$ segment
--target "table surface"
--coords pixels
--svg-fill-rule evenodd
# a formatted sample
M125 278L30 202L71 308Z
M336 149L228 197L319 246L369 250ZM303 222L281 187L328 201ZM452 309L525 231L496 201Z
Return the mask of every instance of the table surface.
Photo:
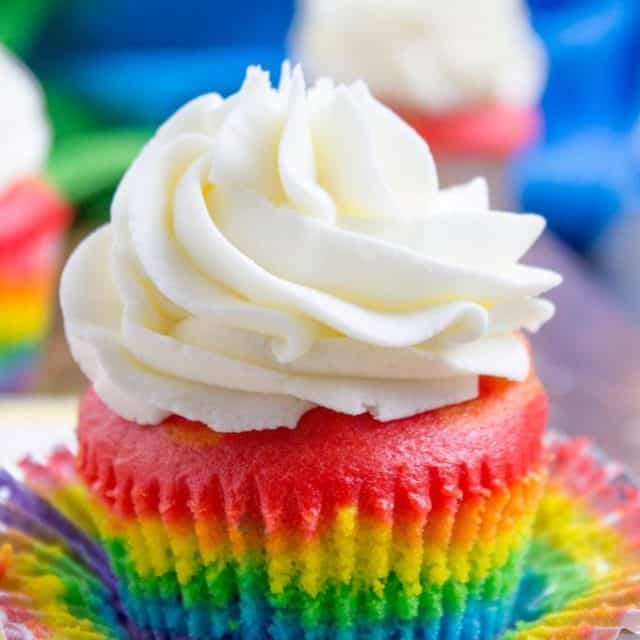
M556 317L533 338L538 370L547 387L551 401L551 424L556 428L574 435L584 434L592 437L599 446L640 474L640 326L625 314L587 266L556 241L547 236L530 254L529 262L554 268L564 275L564 284L549 295L557 306Z

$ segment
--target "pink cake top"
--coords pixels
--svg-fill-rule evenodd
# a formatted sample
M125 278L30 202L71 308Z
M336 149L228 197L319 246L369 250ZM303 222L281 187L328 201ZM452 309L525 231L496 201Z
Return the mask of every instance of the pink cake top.
M224 509L245 513L273 504L286 511L284 496L298 496L293 512L313 518L315 503L327 499L343 505L355 502L377 517L385 517L385 504L404 503L407 509L429 509L426 503L478 492L515 481L542 461L541 437L547 420L547 401L541 382L533 375L523 384L484 378L480 399L382 424L369 415L349 416L322 408L312 409L303 416L296 428L245 432L238 434L218 433L199 423L172 416L159 426L139 425L119 417L90 390L81 402L79 420L80 472L98 495L124 517L142 513L170 512L179 517L194 512L221 509L220 496L223 492ZM364 485L376 494L362 496L359 492ZM245 503L256 498L254 507Z
M0 250L9 250L14 248L18 245L29 241L39 234L44 234L61 230L69 224L71 217L71 209L58 192L50 185L40 178L30 178L16 182L8 189L0 194Z

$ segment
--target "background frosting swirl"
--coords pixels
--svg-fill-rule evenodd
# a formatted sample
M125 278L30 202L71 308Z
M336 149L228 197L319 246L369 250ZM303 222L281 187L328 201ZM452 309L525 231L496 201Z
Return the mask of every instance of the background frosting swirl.
M0 101L0 183L0 190L6 188L16 179L33 174L39 171L45 163L49 148L50 134L42 93L35 79L27 68L8 50L0 45L0 81L2 85L2 97Z
M484 0L477 2L459 0L301 0L299 14L292 33L293 50L308 69L319 75L330 75L343 83L363 78L375 94L391 102L437 112L489 103L529 106L535 104L542 92L546 75L546 58L543 47L530 25L524 0Z
M453 189L439 190L436 169L426 143L394 114L372 98L364 85L336 86L325 79L307 91L301 71L284 67L280 88L272 88L267 74L252 67L240 92L226 100L212 94L193 100L162 126L123 179L113 203L111 224L98 230L77 249L64 271L61 294L66 330L73 354L107 405L128 419L154 424L173 412L226 432L295 425L303 413L316 404L349 414L368 412L384 421L476 397L479 374L523 380L530 370L528 349L514 333L523 328L535 330L553 314L553 306L538 296L561 281L556 274L517 263L544 228L541 217L489 211L486 185L481 179Z

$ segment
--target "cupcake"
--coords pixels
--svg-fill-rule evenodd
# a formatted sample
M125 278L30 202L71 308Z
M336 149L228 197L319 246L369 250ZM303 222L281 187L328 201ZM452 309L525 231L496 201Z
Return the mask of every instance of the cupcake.
M193 100L161 127L126 174L114 198L111 224L96 231L74 252L63 274L61 297L66 330L73 354L93 384L80 405L78 468L101 540L119 582L120 594L141 638L440 638L495 638L511 621L545 472L542 438L547 418L546 394L535 374L522 329L537 330L553 313L553 305L539 296L560 282L558 275L518 263L545 226L541 218L490 211L484 181L441 190L430 149L414 130L372 97L363 83L344 87L326 79L307 89L301 70L284 67L280 87L273 88L266 73L251 67L241 91L225 100L212 94Z
M596 450L583 437L571 440L555 435L544 442L550 462L549 476L534 524L532 545L526 560L526 572L518 591L513 625L501 640L530 640L537 637L552 640L612 640L640 633L640 588L637 577L640 564L639 489L625 469ZM138 639L150 635L140 633L122 609L121 601L113 593L114 578L105 566L105 559L93 542L95 536L85 488L80 485L71 453L60 449L42 464L28 461L22 463L26 486L0 472L0 487L7 496L0 511L0 628L10 640L61 638L109 638ZM54 589L62 566L69 588ZM460 638L491 638L488 627L485 634L477 630ZM48 555L43 551L51 548L52 537L58 553ZM37 553L26 563L24 549Z
M542 47L531 29L524 0L494 0L478 3L456 0L450 3L439 0L402 0L395 2L380 0L300 0L298 16L292 34L292 47L296 55L313 74L328 75L345 82L364 79L376 95L392 106L426 138L435 153L507 155L534 138L540 128L536 105L545 79L545 58Z
M23 389L32 379L39 352L48 327L57 270L60 256L62 235L69 218L69 209L57 192L42 179L37 176L46 158L49 140L49 131L39 89L27 70L7 51L0 48L0 77L3 81L6 98L0 106L0 136L3 142L0 151L0 392Z

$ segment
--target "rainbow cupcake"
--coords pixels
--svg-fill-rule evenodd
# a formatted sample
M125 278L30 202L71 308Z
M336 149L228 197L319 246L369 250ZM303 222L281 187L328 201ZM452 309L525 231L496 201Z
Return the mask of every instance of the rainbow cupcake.
M111 557L128 611L147 633L169 633L170 638L314 638L407 637L444 638L495 637L511 621L533 519L545 478L540 441L546 418L546 400L540 384L534 378L526 383L484 388L479 400L382 425L369 416L349 417L320 408L306 413L295 429L228 434L215 433L202 424L171 417L155 429L128 422L114 414L91 392L80 405L79 470L93 497L92 508L103 545Z
M545 81L546 61L543 48L531 27L524 0L480 2L429 0L402 0L395 2L380 0L301 0L298 14L292 33L293 54L315 75L330 75L341 81L365 80L375 94L391 106L424 137L436 155L475 155L505 157L532 141L540 132L541 121L537 105Z
M69 208L58 193L42 179L35 177L41 169L47 154L49 134L39 89L26 69L5 50L0 48L0 76L6 89L7 98L0 107L0 135L3 141L0 153L0 393L23 389L32 381L38 356L49 323L56 277L62 250L62 236L70 217Z
M535 330L553 315L553 305L538 297L561 281L558 275L518 263L545 226L539 217L490 212L482 180L442 191L428 146L407 124L373 98L363 84L336 86L327 79L308 89L301 71L284 66L280 87L272 87L267 74L252 67L240 92L226 100L211 93L188 104L158 131L126 175L114 199L111 224L93 233L73 254L62 277L61 298L67 334L73 354L94 385L80 405L78 470L101 545L109 556L125 610L142 638L191 639L495 638L511 623L546 472L542 440L547 418L546 395L533 370L523 329Z
M507 640L616 640L640 633L640 589L637 578L640 567L640 492L625 470L603 456L584 440L569 440L555 436L547 443L546 454L551 463L548 480L533 529L533 538L515 603L513 628L499 638ZM96 535L87 490L77 475L70 452L58 451L44 464L23 462L28 488L0 473L0 487L8 496L0 513L0 544L0 628L10 640L62 638L94 639L119 638L138 640L145 637L127 616L113 590L114 581L98 548L92 542ZM17 538L23 550L26 542L39 553L37 561L16 563L7 571ZM73 618L61 612L68 606L60 595L70 591L50 588L60 584L60 575L77 588L84 599L66 598L75 609ZM78 565L77 557L85 557L83 579L88 586L79 587L77 577L71 580L68 567ZM55 564L42 551L51 548L52 528L58 532ZM471 633L460 638L487 638L487 634ZM34 585L43 589L34 599ZM87 592L102 595L88 599ZM64 561L67 571L59 572ZM19 521L13 514L23 514ZM168 637L160 633L154 637Z

